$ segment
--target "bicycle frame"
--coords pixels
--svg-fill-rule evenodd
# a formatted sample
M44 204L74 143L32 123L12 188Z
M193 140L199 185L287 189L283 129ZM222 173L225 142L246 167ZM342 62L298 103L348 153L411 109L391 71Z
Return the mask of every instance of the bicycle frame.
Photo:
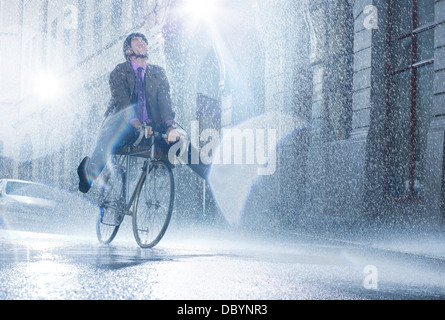
M150 147L137 150L130 148L129 151L123 153L124 158L125 162L125 185L124 192L125 206L123 214L128 215L132 215L130 210L136 196L137 192L137 186L145 181L147 173L149 169L149 164L156 160L155 155L155 135L158 133L153 133L150 139ZM142 169L142 173L135 188L134 188L130 198L128 200L128 193L130 190L130 182L129 175L131 166L130 165L130 157L142 157L142 155L147 153L147 150L149 150L149 155L144 162Z
M173 209L174 193L174 180L171 167L164 161L162 161L162 155L157 154L157 138L162 137L167 137L155 131L150 138L149 146L138 147L139 139L134 147L134 145L118 150L114 153L114 164L117 168L112 170L119 171L120 186L117 190L118 194L111 196L111 202L102 202L101 211L96 226L96 232L100 241L106 244L110 243L114 238L118 230L121 223L126 215L132 216L133 230L134 235L137 242L142 248L150 248L156 245L162 238L169 224ZM132 165L130 157L141 157L145 158L142 168L142 172L139 177L136 177L137 183L130 194L130 181L133 174L130 172ZM144 193L141 201L140 201L143 190L151 190L146 187L147 182L155 184L158 178L167 182L162 194L167 196L160 199L155 195L151 198L150 192ZM152 217L158 215L162 218L153 220ZM159 177L156 172L163 172ZM113 183L110 190L113 192Z

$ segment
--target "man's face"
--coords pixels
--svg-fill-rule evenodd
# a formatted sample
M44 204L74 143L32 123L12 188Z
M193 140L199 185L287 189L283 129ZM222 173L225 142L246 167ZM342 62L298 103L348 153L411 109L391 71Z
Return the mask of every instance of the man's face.
M131 41L131 47L133 51L136 55L146 55L147 53L147 43L140 37L133 37Z

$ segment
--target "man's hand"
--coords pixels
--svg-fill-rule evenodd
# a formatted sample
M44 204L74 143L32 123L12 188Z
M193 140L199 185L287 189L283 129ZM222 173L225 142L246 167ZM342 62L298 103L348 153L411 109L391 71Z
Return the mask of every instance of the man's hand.
M151 124L146 122L142 123L138 120L136 120L132 122L133 127L134 127L139 131L140 131L145 127L144 135L146 139L150 138L153 133L153 129L152 126L149 125Z
M166 138L165 140L167 144L173 143L180 140L180 136L176 129L172 127L169 127L166 132L167 136L167 140Z
M153 128L151 126L147 125L146 124L145 131L145 137L146 139L150 138L153 133Z

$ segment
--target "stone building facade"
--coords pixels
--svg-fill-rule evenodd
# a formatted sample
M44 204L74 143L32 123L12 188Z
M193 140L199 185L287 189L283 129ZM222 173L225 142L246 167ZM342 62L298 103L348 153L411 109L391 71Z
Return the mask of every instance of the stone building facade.
M356 222L364 219L438 223L444 216L445 48L445 0L341 0L335 1L283 0L205 1L194 7L198 0L95 0L32 1L20 0L19 4L22 54L21 64L22 94L17 104L21 119L18 129L22 140L17 144L15 176L51 183L75 191L77 179L75 169L81 158L90 152L109 98L107 79L110 71L122 60L122 42L129 33L139 30L149 37L150 62L165 67L171 83L173 100L179 122L189 131L192 121L198 120L200 112L210 106L219 117L218 129L228 128L272 112L280 112L304 123L304 130L297 126L278 144L277 169L273 175L264 177L251 188L244 210L244 221L298 227L304 221ZM26 73L30 69L54 72L62 85L63 99L54 101L35 99ZM203 196L202 180L185 170L178 169L179 193L186 194L187 203L199 214L204 199L211 203L209 193ZM276 127L286 125L277 120Z

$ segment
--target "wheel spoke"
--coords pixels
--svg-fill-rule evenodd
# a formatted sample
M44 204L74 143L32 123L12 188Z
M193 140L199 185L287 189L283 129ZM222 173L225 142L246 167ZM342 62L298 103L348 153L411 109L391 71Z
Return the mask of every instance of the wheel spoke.
M114 238L124 217L121 212L124 204L123 194L124 182L124 175L123 168L119 166L114 166L111 170L107 168L104 174L104 185L101 189L100 194L101 212L97 222L96 231L99 241L106 244L111 242Z
M133 228L136 240L141 247L152 247L158 243L163 236L169 223L173 207L174 187L174 183L172 171L168 165L161 161L157 161L153 165L150 171L147 175L144 184L139 186L138 195L136 199L133 214Z

